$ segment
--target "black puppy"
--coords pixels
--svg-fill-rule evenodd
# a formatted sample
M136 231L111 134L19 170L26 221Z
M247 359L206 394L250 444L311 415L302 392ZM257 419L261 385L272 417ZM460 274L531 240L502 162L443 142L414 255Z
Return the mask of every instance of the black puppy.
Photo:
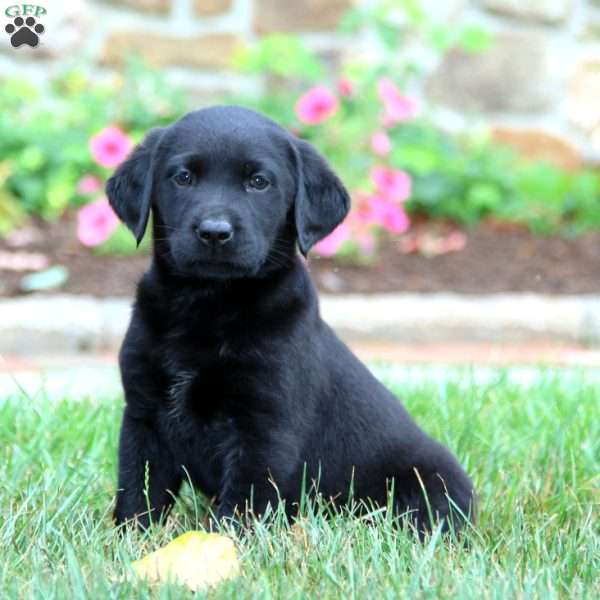
M341 504L351 497L385 507L391 485L395 512L408 512L421 533L431 527L431 519L453 520L456 529L472 511L473 491L471 482L452 455L417 426L395 396L381 385L320 318L317 295L296 246L304 255L344 219L351 203L346 189L314 148L259 114L240 107L213 107L188 114L170 127L152 130L107 183L107 194L116 213L141 241L153 211L154 252L151 266L139 284L131 323L119 356L126 401L120 437L119 480L115 514L117 524L136 517L143 527L169 510L187 472L200 491L217 498L219 519L251 508L257 515L284 499L287 514L294 514L304 485Z

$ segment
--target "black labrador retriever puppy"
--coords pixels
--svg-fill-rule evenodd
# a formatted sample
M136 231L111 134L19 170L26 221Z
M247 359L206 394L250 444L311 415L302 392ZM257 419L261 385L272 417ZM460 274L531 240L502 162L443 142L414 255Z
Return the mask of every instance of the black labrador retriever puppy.
M119 356L126 402L120 435L118 492L114 519L119 524L135 518L142 527L168 512L184 479L188 478L205 494L216 497L218 519L249 513L260 514L282 501L289 516L296 512L303 488L337 504L360 499L372 506L392 506L397 514L407 513L420 533L427 531L438 518L458 529L472 512L473 484L448 450L419 429L395 396L382 385L320 318L317 294L297 249L304 255L346 217L351 201L345 188L315 149L262 115L241 107L219 106L192 112L167 128L153 129L107 182L107 195L117 215L141 241L152 209L153 262L139 284L131 322Z

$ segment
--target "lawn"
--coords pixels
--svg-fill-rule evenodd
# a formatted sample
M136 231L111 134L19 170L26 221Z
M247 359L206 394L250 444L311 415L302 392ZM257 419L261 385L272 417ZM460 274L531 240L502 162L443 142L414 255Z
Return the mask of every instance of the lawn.
M276 523L270 530L259 524L253 533L239 541L243 575L210 593L211 598L478 598L591 598L600 596L600 390L584 379L544 370L534 383L520 384L500 371L483 384L464 374L449 372L448 381L413 383L401 392L405 403L424 428L451 447L474 478L480 495L480 520L469 534L470 544L465 548L433 535L425 544L416 543L408 532L399 531L378 514L374 525L346 517L327 520L316 514L308 515L294 531ZM129 562L202 522L206 511L205 501L186 490L167 526L146 536L130 533L120 538L111 525L110 517L115 478L116 443L122 399L57 401L22 396L0 400L0 446L3 457L0 466L0 587L2 598L52 599L93 598L180 598L193 596L174 584L156 588L124 577ZM387 381L399 394L401 385L389 371Z

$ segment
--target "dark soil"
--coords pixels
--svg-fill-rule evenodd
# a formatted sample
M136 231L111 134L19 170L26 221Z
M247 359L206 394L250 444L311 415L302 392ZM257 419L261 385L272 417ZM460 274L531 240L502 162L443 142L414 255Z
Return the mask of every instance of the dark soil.
M428 257L418 254L401 254L398 242L390 241L382 248L378 262L370 268L335 265L329 260L312 260L310 264L312 273L320 288L327 291L364 293L402 291L407 292L452 292L468 294L485 294L509 292L527 292L549 294L583 294L600 292L600 232L589 233L575 238L539 237L516 227L504 228L488 224L466 231L467 241L464 250L434 257Z
M332 293L419 292L452 292L474 294L509 292L530 292L552 294L600 293L600 232L589 233L575 238L540 237L518 228L486 224L465 232L467 236L466 247L460 251L430 258L417 254L402 254L398 241L390 240L383 245L378 261L370 266L353 266L315 257L309 259L309 267L318 287L323 291ZM6 240L0 240L0 251L42 252L50 258L51 264L60 264L68 268L70 276L66 284L52 293L92 294L99 296L132 296L137 281L148 264L149 256L143 254L126 257L101 257L82 247L76 239L74 222L68 219L52 225L37 223L38 240L19 248L8 247ZM25 273L0 269L0 296L13 296L19 294L19 281ZM427 229L431 225L421 224L418 228Z

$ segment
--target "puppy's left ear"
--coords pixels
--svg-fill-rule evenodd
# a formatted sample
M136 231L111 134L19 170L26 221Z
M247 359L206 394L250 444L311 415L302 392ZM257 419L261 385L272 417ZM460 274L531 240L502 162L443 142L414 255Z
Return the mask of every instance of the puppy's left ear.
M164 128L155 128L148 133L142 143L135 148L126 160L118 168L106 184L106 192L111 206L122 222L135 234L138 247L143 237L146 229L152 202L154 171L154 158L155 150L164 131Z
M294 141L298 174L298 185L294 210L299 249L305 257L311 247L331 233L343 220L349 212L351 200L346 188L324 159L313 146L306 142L298 139Z

